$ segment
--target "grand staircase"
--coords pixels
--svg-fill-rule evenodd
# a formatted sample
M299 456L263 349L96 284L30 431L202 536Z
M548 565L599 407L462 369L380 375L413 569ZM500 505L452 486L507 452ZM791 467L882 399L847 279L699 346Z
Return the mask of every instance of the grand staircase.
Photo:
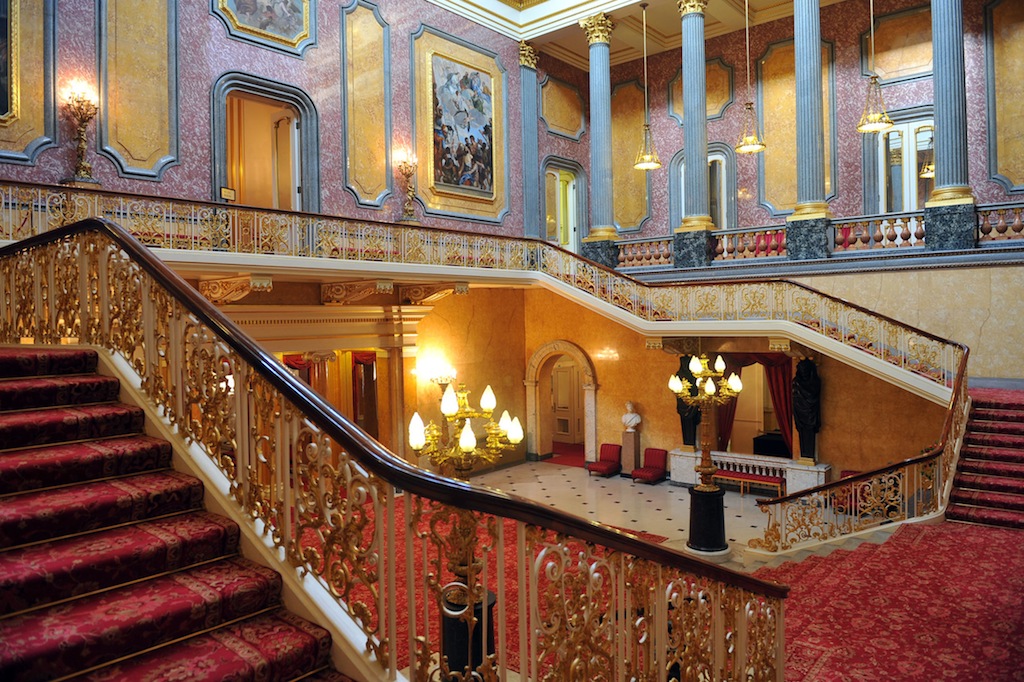
M990 525L1024 529L1024 391L986 390L971 390L973 405L954 483L954 488L946 514L947 519Z
M228 679L233 680L349 680L329 667L330 633L281 607L281 575L239 555L239 527L232 520L204 511L202 482L172 469L170 444L146 435L143 411L119 402L119 380L96 374L97 354L91 350L0 347L0 680L50 680L82 675L81 679L110 680Z

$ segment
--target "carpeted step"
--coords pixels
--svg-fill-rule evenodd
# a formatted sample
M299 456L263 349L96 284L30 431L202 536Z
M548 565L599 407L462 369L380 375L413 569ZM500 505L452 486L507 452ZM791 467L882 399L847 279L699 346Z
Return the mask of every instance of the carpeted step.
M997 508L1024 512L1024 495L984 490L978 490L959 488L953 491L951 495L951 502L963 505Z
M969 394L972 399L973 407L978 408L1024 409L1024 391L1008 389L970 389Z
M959 464L959 470L966 473L973 473L994 476L1000 476L1016 478L1024 478L1024 463L968 459L970 460L961 460Z
M1004 420L995 421L987 420L969 419L967 427L969 433L976 434L1002 434L1018 436L1024 436L1024 422L1019 422Z
M0 495L97 479L131 474L145 471L169 468L171 460L171 447L167 441L143 435L37 447L0 453Z
M44 680L67 675L255 613L278 604L282 580L277 572L240 557L236 557L167 575L0 621L0 679L25 681ZM284 633L279 637L272 627L260 630L256 639L271 650L288 650L292 643ZM195 672L202 672L202 659L193 662Z
M61 377L41 377L5 380L0 382L0 411L32 409L65 405L78 405L95 403L112 402L118 400L120 383L116 378L97 375L80 375Z
M94 373L98 364L98 356L95 350L87 349L73 349L38 346L9 346L0 348L0 378Z
M1024 408L1019 409L1009 408L972 408L970 415L971 419L987 421L1010 421L1017 422L1024 421Z
M0 506L0 548L46 540L84 531L196 509L202 507L203 487L199 479L174 471L139 474L123 478L86 483L47 491L29 492L5 498Z
M970 489L996 491L1024 495L1024 479L1010 477L965 473L961 471L954 476L954 489Z
M976 446L964 446L961 450L960 459L973 459L1024 463L1024 450L1020 450L1005 448L986 447Z
M0 442L4 449L24 448L31 446L109 437L143 432L144 412L138 407L118 403L72 407L65 407L42 410L0 414Z
M1020 436L1009 434L987 433L967 431L963 442L967 445L989 447L999 447L1017 449L1024 449L1024 436Z
M946 520L965 522L1007 528L1024 529L1024 513L1007 509L996 509L985 507L970 506L955 504L951 504L946 508Z
M7 614L81 595L234 554L238 550L239 532L238 525L225 517L201 511L121 527L0 553L0 614Z
M331 639L327 631L284 610L280 610L246 620L97 671L83 678L97 682L136 682L140 680L184 680L189 679L250 681L298 679L308 672L324 668L329 662ZM303 680L320 680L324 682L346 682L348 678L332 671L324 671Z
M303 678L303 682L355 682L353 679L332 669L325 669Z

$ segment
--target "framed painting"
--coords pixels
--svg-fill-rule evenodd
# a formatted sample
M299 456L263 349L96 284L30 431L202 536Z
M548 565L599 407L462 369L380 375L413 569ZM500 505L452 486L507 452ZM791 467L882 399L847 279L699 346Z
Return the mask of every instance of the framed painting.
M427 213L499 221L507 210L507 176L505 145L506 126L505 75L493 53L484 52L453 37L425 28L415 39L416 76L414 93L416 152L420 162L417 169L419 196Z
M315 32L316 0L212 0L211 13L220 18L225 25L230 36L265 47L300 56L308 46L315 44Z

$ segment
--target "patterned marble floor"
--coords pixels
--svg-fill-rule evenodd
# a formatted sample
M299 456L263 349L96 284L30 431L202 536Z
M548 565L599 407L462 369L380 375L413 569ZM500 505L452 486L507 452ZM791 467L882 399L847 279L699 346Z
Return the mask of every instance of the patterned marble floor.
M592 520L628 529L639 530L668 537L664 545L684 552L688 536L690 490L667 481L654 485L637 484L627 477L591 477L581 468L542 462L525 463L472 477L474 482L487 485ZM755 504L758 494L749 493L742 497L738 492L727 491L724 498L726 533L733 560L738 559L750 538L761 537L767 517Z

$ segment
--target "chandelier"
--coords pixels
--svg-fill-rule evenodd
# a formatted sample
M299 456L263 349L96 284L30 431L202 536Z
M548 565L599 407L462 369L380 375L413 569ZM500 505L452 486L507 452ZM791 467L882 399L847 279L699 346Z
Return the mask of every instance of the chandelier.
M750 66L751 68L749 41L749 1L745 0L745 31L746 53L746 91L747 99L744 112L744 127L739 141L735 148L736 152L742 154L751 154L763 152L767 147L759 133L758 122L751 93L750 80Z
M742 383L738 375L733 372L726 380L723 376L727 365L720 354L712 367L707 355L692 356L688 364L688 369L694 377L693 383L674 374L670 378L668 384L669 389L688 405L697 406L701 413L701 461L694 469L700 474L701 483L695 488L700 491L711 492L719 489L713 480L713 476L718 471L711 458L710 407L725 404L737 396L743 389Z
M869 8L870 14L870 41L869 64L870 79L868 86L865 107L856 130L862 133L867 134L883 132L893 127L893 123L886 110L881 89L874 66L875 56L874 21L873 0L870 0Z
M414 413L409 425L409 445L415 452L429 456L430 461L443 474L466 480L473 469L480 462L493 463L499 459L503 451L511 449L523 440L524 434L518 417L512 418L505 409L497 423L493 421L492 414L496 407L496 398L490 386L486 387L481 397L479 411L470 407L468 397L470 393L462 382L456 389L448 382L443 391L440 408L444 421L440 427L432 421L426 427L418 412ZM474 419L487 420L484 425L485 437L483 443L479 443L472 425ZM454 370L449 375L454 378Z
M640 3L643 11L643 57L644 79L644 112L643 137L641 146L638 152L634 166L635 170L654 170L661 167L661 163L654 146L649 123L648 90L646 10L648 3Z

